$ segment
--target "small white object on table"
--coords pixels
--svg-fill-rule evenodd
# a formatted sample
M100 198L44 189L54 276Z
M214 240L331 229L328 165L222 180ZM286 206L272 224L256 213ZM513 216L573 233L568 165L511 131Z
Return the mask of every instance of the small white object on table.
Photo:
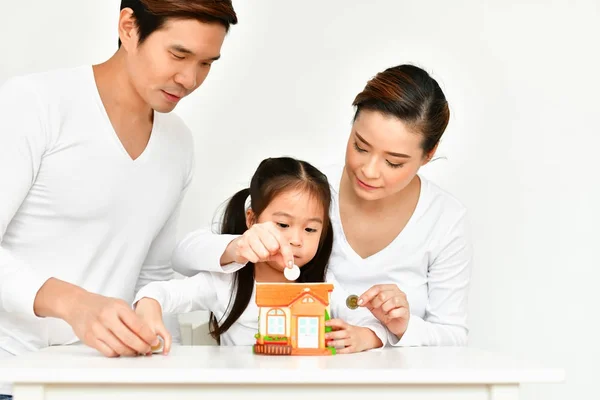
M326 356L275 356L253 355L251 347L175 346L169 356L156 355L133 358L106 358L91 348L78 345L49 348L38 352L0 360L0 380L14 383L14 400L129 399L214 399L243 398L249 400L339 398L346 400L392 399L483 400L517 400L519 395L519 385L523 383L558 383L564 380L565 370L547 368L477 349L448 347L410 348L388 348L355 354Z

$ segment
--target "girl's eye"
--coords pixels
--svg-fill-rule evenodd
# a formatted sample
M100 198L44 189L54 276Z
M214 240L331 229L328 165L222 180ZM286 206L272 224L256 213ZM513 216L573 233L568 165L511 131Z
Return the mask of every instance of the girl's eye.
M282 223L277 223L278 226L282 228L288 228L289 226L288 224Z
M399 168L403 167L404 164L395 164L390 162L386 160L386 163L392 168Z
M311 228L306 228L305 230L310 233L314 233L317 232L317 229Z
M359 147L356 141L355 140L354 145L355 150L359 152L359 153L363 153L367 151L366 150Z
M173 53L171 53L173 57L179 60L182 60L186 57L179 56Z

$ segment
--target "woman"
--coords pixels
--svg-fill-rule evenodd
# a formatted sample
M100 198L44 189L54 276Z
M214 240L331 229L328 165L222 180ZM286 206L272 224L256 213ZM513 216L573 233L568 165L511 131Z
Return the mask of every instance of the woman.
M334 233L334 243L329 269L345 289L360 294L359 305L367 308L387 327L389 344L399 346L465 345L467 338L467 299L472 259L470 244L467 236L465 208L452 196L419 174L419 169L431 160L449 121L449 108L444 94L436 81L423 70L411 65L399 65L377 74L356 97L353 103L356 111L347 147L344 167L327 174L333 187L331 216ZM188 234L174 254L173 264L176 270L187 275L203 270L231 272L241 268L245 263L271 260L286 265L293 259L293 247L283 239L278 227L268 223L255 225L242 236L214 235L204 230ZM347 338L334 336L336 346L343 346Z

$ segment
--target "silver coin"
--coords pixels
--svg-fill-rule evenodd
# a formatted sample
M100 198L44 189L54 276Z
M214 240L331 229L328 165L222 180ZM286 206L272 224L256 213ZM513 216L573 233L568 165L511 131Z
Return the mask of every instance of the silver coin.
M292 268L285 268L284 270L284 274L285 278L291 281L295 281L300 275L300 271L299 267L294 264Z

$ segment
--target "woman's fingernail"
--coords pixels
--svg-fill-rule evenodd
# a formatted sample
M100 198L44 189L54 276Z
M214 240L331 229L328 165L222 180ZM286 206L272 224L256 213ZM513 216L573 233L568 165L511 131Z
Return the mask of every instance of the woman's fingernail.
M291 268L289 269L293 268L293 261L290 260L288 263L288 268Z
M364 302L365 301L361 298L360 298L357 303L359 306L363 304Z

